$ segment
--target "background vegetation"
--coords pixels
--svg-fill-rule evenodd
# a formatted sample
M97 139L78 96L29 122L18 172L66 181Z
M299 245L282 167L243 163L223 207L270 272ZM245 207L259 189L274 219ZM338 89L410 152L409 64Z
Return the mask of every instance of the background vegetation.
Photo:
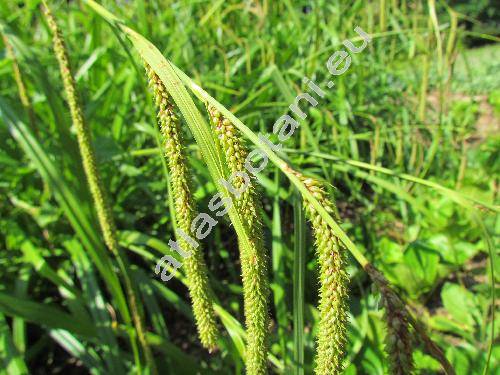
M500 373L500 349L492 286L500 274L500 266L494 259L500 226L498 211L500 80L498 9L494 2L374 1L198 1L101 1L102 5L156 45L165 55L255 132L270 133L274 122L303 88L303 75L322 83L327 77L325 61L359 25L374 37L368 49L355 56L348 72L336 78L336 85L285 145L288 161L303 173L324 180L335 199L343 228L368 259L381 269L426 326L459 374ZM122 318L117 264L106 251L83 172L49 32L37 0L13 1L0 4L1 30L5 38L0 57L0 287L0 359L6 362L0 373L122 373L136 370L133 351L126 336L130 328ZM127 254L156 362L161 373L239 373L243 371L244 318L237 241L232 225L223 221L203 243L223 334L218 352L210 354L199 346L183 275L164 284L153 272L157 259L170 252L167 243L173 232L166 171L158 144L155 113L141 62L125 37L82 2L51 2L68 47L87 121L91 127L100 169L111 200L121 245ZM272 294L270 371L274 373L312 373L317 325L318 275L312 240L293 187L271 164L259 177ZM383 348L385 332L379 295L355 260L349 259L350 320L346 374L386 374L387 363ZM192 136L185 131L198 206L203 212L216 190ZM440 365L416 342L414 357L418 373L440 373ZM13 70L18 64L27 95L23 105Z

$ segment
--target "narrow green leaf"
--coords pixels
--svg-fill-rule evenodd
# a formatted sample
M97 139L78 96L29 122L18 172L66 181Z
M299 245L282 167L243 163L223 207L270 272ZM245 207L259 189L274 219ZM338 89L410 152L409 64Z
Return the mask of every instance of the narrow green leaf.
M286 347L286 336L285 331L288 325L287 320L286 291L286 283L285 266L286 262L285 255L285 243L282 231L280 199L279 194L276 194L274 199L273 206L272 235L272 265L274 280L271 286L273 293L277 319L278 325L278 335L280 339L281 350L284 361L284 366L286 367L287 350ZM276 169L275 178L275 189L280 190L280 174Z
M70 315L55 307L31 301L27 299L23 299L4 293L0 293L0 311L9 316L19 316L28 321L51 328L59 328L87 337L95 337L96 333L95 325L90 321L77 320L74 316Z
M51 187L59 204L65 213L72 226L82 241L116 300L119 309L126 320L130 318L125 298L116 274L112 271L113 267L108 253L105 249L97 230L91 223L90 219L81 209L81 205L79 200L68 186L65 181L59 170L24 123L20 121L11 108L3 99L0 99L0 115L11 134L20 145L26 154L36 167L38 171Z
M294 252L293 275L293 299L294 343L294 365L293 367L295 375L304 375L304 301L306 252L306 224L302 200L299 194L296 194L294 198Z

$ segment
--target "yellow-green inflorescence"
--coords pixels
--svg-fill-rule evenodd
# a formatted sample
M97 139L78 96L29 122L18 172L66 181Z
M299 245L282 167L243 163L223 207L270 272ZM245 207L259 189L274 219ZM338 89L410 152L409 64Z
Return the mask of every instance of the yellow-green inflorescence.
M91 143L91 139L90 130L87 126L84 120L76 89L76 85L71 71L65 42L53 16L48 7L43 7L49 27L53 35L53 47L58 61L70 111L73 125L76 131L82 162L94 202L105 243L110 250L114 252L118 249L115 233L116 231L108 199L107 198L97 169L95 153Z
M240 257L241 261L244 296L244 308L247 328L246 367L247 375L267 374L267 361L269 326L268 304L269 288L267 272L267 258L264 247L262 222L260 217L261 207L255 187L252 180L244 191L235 201L236 208L243 221L251 246L243 246L240 242ZM230 173L241 172L245 170L244 166L247 152L242 140L233 124L220 113L215 107L208 105L208 111L213 129L225 154ZM237 190L245 183L243 177L237 177L231 182Z
M176 213L177 227L185 233L190 233L193 220L197 214L190 185L191 179L186 158L184 152L179 120L174 111L174 107L164 85L151 67L145 64L150 86L153 92L158 111L157 115L164 143L164 150L169 169ZM183 238L179 238L180 247L191 253L185 260L187 280L200 340L203 346L210 350L215 349L217 339L219 335L213 306L213 292L209 284L207 269L200 246L194 247Z
M391 374L396 375L405 375L412 374L414 369L412 356L413 350L411 335L410 334L407 313L404 304L399 297L391 288L385 277L374 267L370 263L364 268L380 291L385 309L385 318L387 326L386 345L386 350L389 360L389 366Z
M18 92L21 103L27 112L30 123L34 131L38 130L34 128L35 124L35 119L33 110L31 102L27 93L26 87L24 83L17 59L16 58L14 50L9 40L4 33L2 35L7 55L11 59L13 66L14 79L15 79L18 88Z
M304 203L306 214L312 225L319 265L320 299L319 303L320 319L317 340L317 348L315 372L319 375L329 375L342 373L343 368L342 362L344 357L347 340L348 308L347 304L349 279L346 269L346 254L334 232L328 224L319 214L309 201L305 198ZM323 188L320 182L314 179L305 177L298 172L294 172L310 192L331 215L335 215L334 207Z
M100 227L103 234L105 244L115 256L120 267L124 281L129 303L138 337L145 354L146 360L152 372L156 374L156 368L149 345L146 340L142 319L138 308L134 289L125 267L126 258L121 257L116 233L116 229L109 201L97 168L95 153L91 143L91 137L90 130L84 120L76 89L75 81L71 71L67 50L64 39L53 15L45 1L43 1L43 11L53 37L53 48L58 62L71 115L72 123L75 128L83 166L97 214Z

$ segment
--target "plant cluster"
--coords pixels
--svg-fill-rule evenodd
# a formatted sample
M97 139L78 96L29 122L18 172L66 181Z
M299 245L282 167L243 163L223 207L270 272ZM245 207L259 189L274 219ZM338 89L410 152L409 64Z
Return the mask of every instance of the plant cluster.
M498 225L498 137L493 124L498 122L496 91L489 92L494 74L476 77L469 93L463 77L472 76L462 43L468 31L461 28L465 15L436 1L333 3L321 0L303 8L291 2L242 2L137 1L117 5L112 2L14 1L0 6L0 31L5 54L0 56L0 163L0 192L5 198L0 205L0 357L8 374L25 374L43 369L52 372L206 374L333 374L492 373L500 367L495 298L497 277L493 231ZM344 41L344 58L353 63L328 91L320 89L341 67L329 59ZM299 108L299 97L306 89L322 98L321 106L312 96L304 97L312 106ZM364 31L349 39L358 24Z

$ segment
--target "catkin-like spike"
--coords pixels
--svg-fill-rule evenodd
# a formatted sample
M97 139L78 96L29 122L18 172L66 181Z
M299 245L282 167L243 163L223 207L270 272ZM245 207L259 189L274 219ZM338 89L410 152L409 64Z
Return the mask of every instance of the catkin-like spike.
M260 218L261 206L252 180L242 194L237 198L235 204L249 235L250 245L248 249L240 245L240 251L244 296L244 307L247 330L246 365L247 375L267 374L267 359L269 328L268 301L269 287L267 273L267 258L264 247L262 222ZM231 173L240 172L245 170L244 166L247 155L247 151L233 124L227 119L214 107L209 105L207 108L214 131L218 137ZM238 176L231 182L238 191L245 183L243 178Z
M364 267L368 274L380 291L385 309L385 319L387 324L386 351L388 355L391 374L396 375L407 375L413 373L412 342L409 330L408 316L404 304L399 297L391 288L385 277L374 267L370 263Z
M12 65L14 77L16 84L18 88L18 93L21 103L25 109L27 113L30 123L34 131L38 131L35 127L35 118L31 102L27 93L26 87L24 83L17 59L16 58L13 48L5 34L2 34L3 41L6 49L7 55L12 61Z
M195 206L190 184L191 179L186 158L183 151L183 144L180 129L179 121L174 111L174 107L163 83L150 66L145 63L150 87L153 92L156 105L158 109L158 119L164 142L165 153L170 173L176 213L177 227L185 233L190 233L193 220L196 216ZM195 318L201 343L206 349L213 350L216 346L216 341L219 335L213 305L213 292L209 284L207 269L200 247L194 247L182 238L178 238L182 248L191 253L185 260L188 283Z
M82 162L94 202L105 243L110 250L114 253L118 248L118 244L115 235L116 230L111 212L110 205L105 193L96 164L96 158L91 142L90 130L84 120L76 89L76 85L71 71L65 42L54 17L48 7L44 6L44 11L48 24L53 36L53 48L58 61L70 111L73 125L75 129L82 159Z
M238 134L238 132L234 125L227 119L213 106L208 106L207 108L213 128L220 142L226 158L230 172L232 173L245 171L245 161L248 154L247 150ZM259 214L260 204L256 190L252 180L241 195L235 200L247 228L252 234L254 233L262 240L262 225ZM235 189L239 190L245 182L243 176L237 176L232 183Z
M320 271L320 300L319 304L320 318L317 345L316 365L315 372L319 375L329 375L341 373L343 369L342 362L344 356L347 338L348 308L347 304L349 279L346 269L346 254L340 246L339 240L329 225L318 213L309 201L304 200L306 214L312 225ZM334 208L332 203L328 198L320 183L314 179L305 177L298 172L292 171L300 179L311 193L329 213L334 214Z
M76 89L75 81L71 71L65 41L53 15L45 1L43 1L43 11L52 34L54 51L57 58L72 119L72 123L75 128L83 166L87 180L94 203L105 244L116 258L123 278L134 323L139 341L144 351L144 355L152 373L157 373L152 354L146 339L141 316L137 305L135 292L126 268L126 258L121 256L116 233L116 229L109 201L97 168L95 153L91 141L90 130L84 120Z

